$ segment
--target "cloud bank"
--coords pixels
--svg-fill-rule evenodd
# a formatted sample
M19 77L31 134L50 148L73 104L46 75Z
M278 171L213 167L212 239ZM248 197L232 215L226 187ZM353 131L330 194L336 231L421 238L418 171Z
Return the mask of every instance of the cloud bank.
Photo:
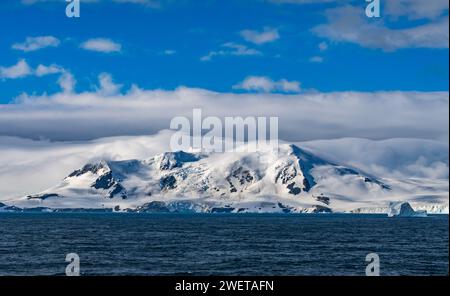
M192 117L192 108L201 108L204 116L279 116L280 138L289 141L298 141L352 137L375 139L404 138L416 138L448 141L449 96L448 92L348 92L283 94L261 93L221 93L200 89L181 87L174 90L147 90L134 86L127 90L116 84L108 74L101 74L99 85L89 92L73 93L74 78L70 76L60 78L60 85L64 82L63 92L50 95L32 95L24 94L17 98L15 104L0 105L0 135L57 140L84 140L117 135L139 135L156 133L160 130L169 128L171 119L177 116Z

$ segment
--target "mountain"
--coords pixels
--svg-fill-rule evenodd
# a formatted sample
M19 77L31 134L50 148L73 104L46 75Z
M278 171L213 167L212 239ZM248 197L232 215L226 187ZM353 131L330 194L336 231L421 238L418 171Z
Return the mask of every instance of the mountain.
M281 212L287 213L358 212L386 212L391 201L408 201L413 206L433 212L448 212L448 181L429 183L423 180L410 180L406 181L378 178L355 168L348 167L331 162L297 146L288 144L280 146L279 150L267 149L258 152L210 153L166 152L144 160L102 161L87 164L71 173L59 184L42 192L6 202L3 208L32 210L39 209L67 210L98 209L116 211L139 212Z

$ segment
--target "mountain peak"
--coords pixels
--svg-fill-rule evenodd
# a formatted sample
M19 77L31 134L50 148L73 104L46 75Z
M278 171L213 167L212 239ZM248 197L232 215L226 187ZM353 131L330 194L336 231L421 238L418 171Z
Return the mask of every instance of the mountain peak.
M111 171L111 169L107 161L103 160L99 161L101 162L93 163L89 163L85 165L80 169L74 171L67 177L76 177L80 176L89 172L94 174L97 175L101 175L109 171Z
M196 162L200 159L199 155L182 151L179 151L175 152L166 152L156 156L153 158L156 162L158 165L160 170L164 171L182 167L184 163Z

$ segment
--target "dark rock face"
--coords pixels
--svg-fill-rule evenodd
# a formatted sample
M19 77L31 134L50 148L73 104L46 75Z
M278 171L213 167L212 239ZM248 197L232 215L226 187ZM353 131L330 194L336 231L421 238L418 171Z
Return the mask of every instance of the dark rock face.
M279 171L275 179L275 182L277 182L280 180L282 184L286 184L290 181L294 179L297 175L297 170L295 167L289 166L285 166L284 168Z
M281 208L283 213L291 213L292 211L292 207L287 206L281 203L279 203L277 204L279 208Z
M237 213L242 213L249 210L247 209L249 208L239 208L237 211Z
M316 200L325 204L328 205L330 204L330 198L325 196L322 194L319 196L314 196L314 197Z
M115 196L120 194L120 195L122 199L126 199L127 197L125 189L119 182L115 180L111 171L110 171L98 177L95 181L91 186L92 188L105 190L109 190L108 194L107 195L108 198L114 198Z
M108 196L109 198L113 198L117 195L120 194L121 198L123 199L127 199L127 195L125 189L121 184L117 183L116 183L112 190L110 191Z
M238 180L241 185L244 185L245 183L249 183L253 181L254 179L249 170L244 169L241 167L233 173L233 178L234 176Z
M163 190L168 190L176 188L176 182L177 182L175 177L171 175L169 176L167 176L160 179L160 189Z
M314 206L313 214L314 213L332 213L332 210L330 208L318 205Z
M234 209L235 208L229 207L216 207L211 209L211 213L231 213Z
M357 175L360 174L356 171L352 169L343 167L338 167L335 169L338 174L341 175Z
M77 177L85 174L89 172L93 174L99 174L102 170L106 171L94 181L91 187L98 190L109 190L105 197L109 198L113 198L119 194L123 200L127 198L126 190L116 179L110 167L107 162L103 161L96 164L87 164L81 169L75 171L67 177Z
M309 190L313 187L309 184L311 183L307 180L309 179L304 178L303 181L304 191L309 192Z
M27 199L30 200L36 199L40 200L44 200L51 197L61 197L57 194L51 193L47 194L43 194L31 195L27 196Z
M257 178L251 171L240 166L236 169L232 171L230 175L226 177L226 179L230 186L230 191L231 193L235 193L238 191L234 185L232 180L236 180L238 181L240 185L244 185L248 183L252 183L256 181L258 179Z
M289 189L289 194L296 195L300 194L301 192L301 188L297 187L295 187L295 182L294 182L290 184L286 187Z
M94 174L96 174L102 169L109 169L108 165L106 163L100 162L102 163L94 164L87 164L82 168L73 172L68 176L71 177L75 177L80 176L86 173L90 172Z
M302 191L301 187L295 186L297 184L293 181L298 175L298 171L296 167L295 167L293 163L290 163L282 168L278 173L275 179L276 184L280 181L282 185L289 184L285 187L288 189L288 193L293 195L297 195L301 193ZM309 183L305 178L303 182L304 184L304 190L307 191L311 188L310 187Z
M381 183L381 187L386 190L391 190L393 189L389 186L383 183L382 185Z
M112 175L112 172L110 171L106 173L98 178L92 185L93 188L98 189L109 189L116 183Z
M364 182L367 183L373 183L378 185L383 189L387 190L391 190L390 186L387 185L379 181L368 177L364 177Z

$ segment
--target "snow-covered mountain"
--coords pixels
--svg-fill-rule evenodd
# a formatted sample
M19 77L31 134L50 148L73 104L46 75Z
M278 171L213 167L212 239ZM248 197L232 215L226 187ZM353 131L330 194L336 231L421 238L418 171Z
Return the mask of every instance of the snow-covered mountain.
M311 152L294 145L281 145L280 150L268 149L258 152L211 153L207 154L181 152L171 152L159 154L149 159L139 160L109 161L105 160L87 164L71 173L59 184L42 192L3 202L2 210L83 209L98 209L118 211L155 212L283 212L287 213L304 212L386 212L391 201L407 201L416 209L423 209L436 213L448 212L448 181L409 180L405 181L378 178L356 169L336 164L316 156Z

